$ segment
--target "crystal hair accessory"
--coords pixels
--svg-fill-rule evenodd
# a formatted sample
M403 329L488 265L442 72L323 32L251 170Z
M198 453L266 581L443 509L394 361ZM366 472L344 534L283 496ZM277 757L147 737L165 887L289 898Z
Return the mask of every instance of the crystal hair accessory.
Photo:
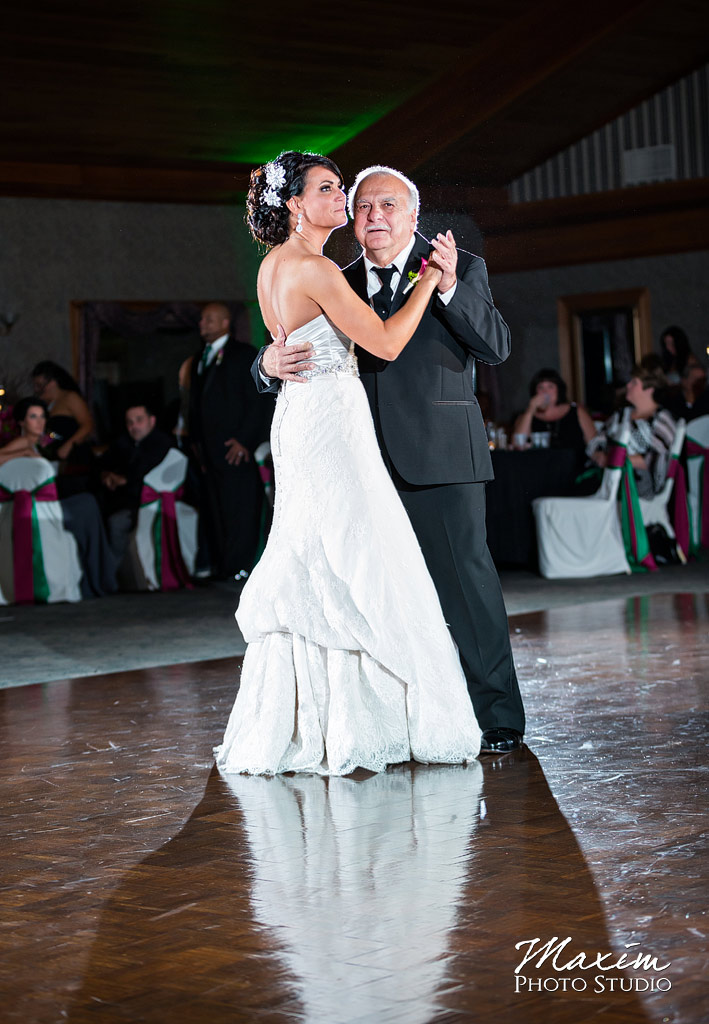
M275 207L283 205L283 201L278 191L285 185L286 179L286 173L284 168L275 161L273 161L265 165L265 174L267 187L263 194L263 202L270 206Z

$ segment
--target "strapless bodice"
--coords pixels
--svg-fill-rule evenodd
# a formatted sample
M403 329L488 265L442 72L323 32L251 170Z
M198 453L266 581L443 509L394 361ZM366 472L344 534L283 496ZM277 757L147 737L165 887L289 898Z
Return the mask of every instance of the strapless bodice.
M345 334L338 330L325 314L322 314L294 331L287 337L286 345L307 342L312 343L313 351L307 361L315 364L315 369L302 372L302 376L310 378L330 373L342 372L358 375L356 357L349 355L350 341Z

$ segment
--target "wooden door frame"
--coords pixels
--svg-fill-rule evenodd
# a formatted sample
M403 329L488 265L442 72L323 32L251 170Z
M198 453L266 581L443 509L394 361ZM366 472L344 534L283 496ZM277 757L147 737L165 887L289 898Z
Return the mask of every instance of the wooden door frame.
M581 343L580 312L589 310L623 306L632 308L633 327L634 361L639 364L643 356L653 352L653 342L650 303L650 293L648 288L629 289L563 296L557 299L558 328L561 375L567 383L571 400L584 404L586 400Z
M70 309L69 313L74 375L78 379L81 351L81 330L83 311L84 306L97 300L70 300ZM203 307L210 300L117 300L102 300L112 302L134 312L150 311L170 301L194 303Z

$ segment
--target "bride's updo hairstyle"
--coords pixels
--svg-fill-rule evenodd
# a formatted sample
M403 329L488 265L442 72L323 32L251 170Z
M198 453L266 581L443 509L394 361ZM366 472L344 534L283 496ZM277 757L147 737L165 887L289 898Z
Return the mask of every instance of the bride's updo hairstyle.
M308 170L314 167L325 167L332 171L342 184L342 176L336 164L328 158L318 154L290 151L281 154L277 159L252 171L246 206L246 221L254 239L270 247L283 243L289 237L290 211L286 205L287 199L303 194Z

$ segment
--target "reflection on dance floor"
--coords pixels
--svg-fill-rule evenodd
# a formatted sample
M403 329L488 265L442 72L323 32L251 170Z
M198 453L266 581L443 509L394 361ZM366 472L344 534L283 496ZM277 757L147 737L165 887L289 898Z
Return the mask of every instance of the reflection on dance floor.
M380 1011L391 1004L405 1003L410 1024L428 1022L450 966L452 932L456 925L467 874L471 840L478 822L483 768L477 762L467 767L399 767L365 779L299 777L264 779L229 776L227 781L244 815L244 834L252 860L252 902L255 920L272 931L275 946L294 981L306 1021L337 1021L346 1005L348 1020L377 1019Z
M703 595L660 596L518 616L511 625L529 716L528 749L461 767L402 765L379 774L327 780L319 777L223 778L214 770L210 752L232 706L237 660L188 665L0 691L0 774L5 782L4 817L0 983L3 1021L33 1024L136 1021L158 1024L271 1021L310 1024L397 1024L493 1021L514 1024L596 1024L695 1024L706 1017L702 787L707 771L701 715L709 672L709 602Z
M524 991L514 970L524 955L514 945L535 937L551 939L550 922L558 920L557 936L574 933L564 963L581 950L593 955L611 950L593 879L577 843L550 792L537 758L526 749L506 758L460 767L404 765L380 775L357 778L211 776L204 798L179 834L127 873L104 907L99 930L70 1019L82 1022L95 1004L130 1020L291 1020L312 1023L397 1021L414 1024L440 1019L475 1020L483 1007L486 1019L502 1019L524 1006L524 1020L585 1022L609 1007L609 995L588 984L585 992ZM624 1021L646 1020L634 992L615 992L612 1002ZM562 976L547 965L533 976L554 979ZM627 972L609 971L617 986Z

